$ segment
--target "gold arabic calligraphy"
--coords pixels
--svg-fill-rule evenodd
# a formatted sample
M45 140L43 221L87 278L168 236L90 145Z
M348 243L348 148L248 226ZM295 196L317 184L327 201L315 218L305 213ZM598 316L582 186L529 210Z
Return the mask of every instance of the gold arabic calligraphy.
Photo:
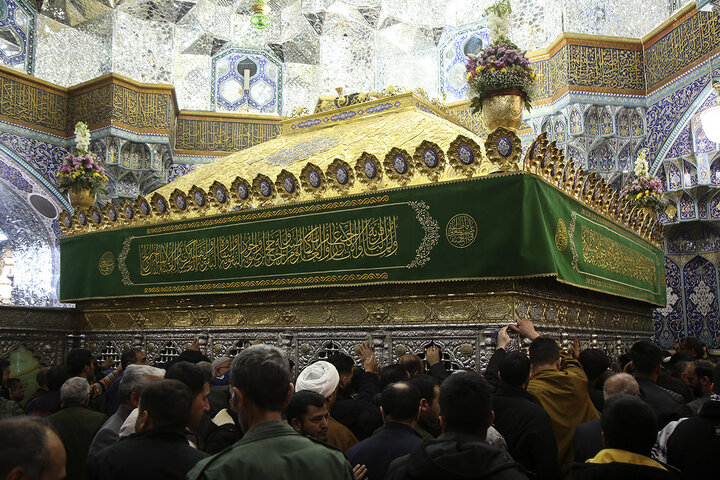
M241 150L277 137L279 127L274 123L241 123L194 119L181 119L177 121L176 142L176 149L182 149L204 151L228 151L232 152Z
M398 249L396 216L358 219L348 221L243 233L160 243L143 244L139 245L140 263L141 276L172 274L289 265L307 262L340 261L365 257L385 258L396 254Z
M596 267L655 285L656 281L656 273L655 264L652 257L647 256L627 246L608 238L586 226L582 224L581 232L583 257L584 261Z

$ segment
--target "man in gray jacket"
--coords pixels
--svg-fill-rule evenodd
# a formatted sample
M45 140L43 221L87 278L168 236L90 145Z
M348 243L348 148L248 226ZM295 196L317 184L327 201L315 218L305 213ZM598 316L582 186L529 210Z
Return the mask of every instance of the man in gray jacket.
M116 413L107 420L95 436L90 447L88 456L91 457L98 454L102 449L119 442L119 432L120 428L132 410L137 408L143 389L148 386L151 382L164 379L165 370L147 365L129 364L125 370L119 386L118 394L120 405Z

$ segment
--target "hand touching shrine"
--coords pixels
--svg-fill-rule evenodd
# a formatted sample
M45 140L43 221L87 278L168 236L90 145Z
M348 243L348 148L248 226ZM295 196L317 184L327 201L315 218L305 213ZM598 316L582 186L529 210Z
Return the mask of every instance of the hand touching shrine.
M365 372L369 372L378 373L378 366L377 361L371 344L368 340L359 345L358 350L364 365Z

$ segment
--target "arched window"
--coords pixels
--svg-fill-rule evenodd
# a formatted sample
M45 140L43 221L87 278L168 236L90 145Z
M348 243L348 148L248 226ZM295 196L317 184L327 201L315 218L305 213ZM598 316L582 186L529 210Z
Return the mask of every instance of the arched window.
M279 115L282 111L282 92L283 66L281 61L272 54L266 51L235 48L229 48L212 57L212 86L211 103L215 111L262 113Z
M488 31L484 24L463 28L442 39L439 44L440 82L440 93L445 95L448 102L464 99L468 90L466 64L468 54L478 54L490 43Z

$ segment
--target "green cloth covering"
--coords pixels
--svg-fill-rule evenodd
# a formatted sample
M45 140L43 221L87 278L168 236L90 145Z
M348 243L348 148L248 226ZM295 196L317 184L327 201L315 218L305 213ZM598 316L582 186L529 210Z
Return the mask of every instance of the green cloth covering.
M61 239L61 280L60 291L61 301L165 294L222 293L273 289L469 279L523 278L552 275L563 283L665 306L664 256L662 251L630 231L597 214L535 176L517 173L405 188L264 209L255 209L171 223L96 232Z

